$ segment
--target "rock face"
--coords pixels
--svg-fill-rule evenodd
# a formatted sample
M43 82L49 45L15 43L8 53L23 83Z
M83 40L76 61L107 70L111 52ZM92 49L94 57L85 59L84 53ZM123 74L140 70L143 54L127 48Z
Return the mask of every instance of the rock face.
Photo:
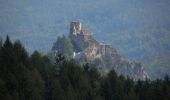
M104 44L100 43L93 38L92 33L89 29L84 29L81 22L72 22L70 26L70 33L69 38L70 38L74 48L73 57L77 62L86 63L88 63L96 66L102 74L108 73L109 71L109 70L113 69L120 75L128 76L134 79L135 80L139 79L144 80L147 78L148 78L148 74L144 71L143 66L139 63L133 61L129 61L121 56L121 55L117 53L116 49L113 48L109 45Z

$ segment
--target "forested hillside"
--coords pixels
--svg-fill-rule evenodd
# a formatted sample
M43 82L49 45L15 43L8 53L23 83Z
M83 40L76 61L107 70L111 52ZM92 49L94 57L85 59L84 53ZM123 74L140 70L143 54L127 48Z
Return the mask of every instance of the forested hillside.
M37 50L29 56L25 49L22 45L20 41L15 41L13 44L8 36L4 43L0 42L0 99L3 100L170 100L170 80L167 75L164 80L159 80L159 79L151 81L150 80L142 81L134 81L129 78L125 78L122 76L118 76L114 70L110 71L109 74L104 77L102 77L94 67L87 64L82 66L78 65L72 60L67 61L63 55L58 55L55 62L51 63L48 57L41 55Z

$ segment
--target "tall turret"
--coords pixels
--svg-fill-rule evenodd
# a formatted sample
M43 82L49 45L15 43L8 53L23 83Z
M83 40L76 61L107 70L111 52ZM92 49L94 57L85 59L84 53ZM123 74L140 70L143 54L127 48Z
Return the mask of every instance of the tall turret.
M76 35L90 36L92 33L90 29L86 28L82 28L82 23L79 21L73 21L75 22L71 22L70 27L70 35L73 36L71 35L78 36Z
M72 35L76 35L81 33L82 27L82 23L78 21L74 21L76 22L71 22L70 27L70 34Z

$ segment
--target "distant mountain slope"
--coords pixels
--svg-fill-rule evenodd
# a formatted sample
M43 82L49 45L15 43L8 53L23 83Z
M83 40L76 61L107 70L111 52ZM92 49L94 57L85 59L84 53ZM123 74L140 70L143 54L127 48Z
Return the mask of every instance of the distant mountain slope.
M133 33L130 34L126 33L121 33L113 35L105 36L109 39L105 39L106 41L107 42L112 44L116 48L118 48L118 50L125 53L124 56L129 57L127 58L135 60L139 61L143 61L141 62L146 66L148 66L144 68L147 69L150 73L150 75L154 78L158 77L162 77L166 74L170 75L170 66L169 68L170 62L170 43L169 45L170 39L170 35L168 31L164 30L159 30L155 29L153 32L149 33L143 33L139 34Z
M56 38L57 37L68 33L69 24L68 23L72 20L77 19L81 19L86 22L86 26L90 27L96 34L93 34L98 41L108 43L115 47L125 56L131 59L136 59L141 62L145 64L146 69L150 70L150 76L157 77L162 77L165 73L170 74L169 59L170 55L170 38L170 0L74 0L74 2L71 0L8 0L0 0L0 33L4 38L8 33L14 40L18 39L21 40L29 51L30 53L36 49L42 52L48 52Z

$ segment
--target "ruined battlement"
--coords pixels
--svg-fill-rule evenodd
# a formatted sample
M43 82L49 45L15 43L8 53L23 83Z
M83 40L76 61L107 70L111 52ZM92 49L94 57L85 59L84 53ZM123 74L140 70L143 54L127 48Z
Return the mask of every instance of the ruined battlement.
M82 27L82 23L79 21L73 21L75 22L71 22L70 27L70 35L76 35L74 36L81 35L91 35L91 33L92 33L90 29L84 28Z

